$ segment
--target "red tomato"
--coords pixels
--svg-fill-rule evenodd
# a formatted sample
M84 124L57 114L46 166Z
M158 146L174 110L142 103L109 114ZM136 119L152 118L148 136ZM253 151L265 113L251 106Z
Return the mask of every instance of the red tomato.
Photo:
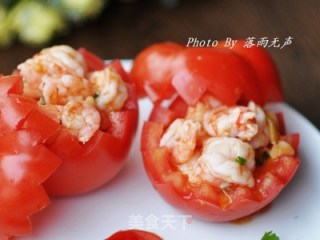
M244 40L239 40L235 45L232 50L241 56L249 62L249 63L254 69L259 79L262 89L266 89L262 93L267 101L283 101L283 94L280 78L275 65L268 53L261 47L253 46L249 48L244 48L245 42ZM223 42L220 43L223 44Z
M190 214L201 219L218 222L234 220L251 214L262 208L271 202L290 181L297 169L300 162L298 158L291 156L283 156L273 159L269 159L261 166L257 166L253 173L256 183L253 188L237 185L236 184L226 190L203 181L200 185L194 185L189 182L188 177L179 171L171 162L172 157L167 148L159 147L161 137L162 137L165 127L163 123L154 121L149 121L144 124L142 132L141 143L141 150L146 171L154 187L166 201L175 207Z
M160 140L165 130L171 122L178 118L184 118L188 106L196 104L204 94L211 95L225 105L233 106L237 104L246 104L252 100L260 105L264 105L268 101L282 101L282 92L278 75L274 65L263 48L256 48L246 51L238 48L231 50L224 48L184 48L180 47L168 48L169 43L152 45L137 56L138 61L134 63L131 74L133 78L155 103L148 122L144 123L141 139L141 149L145 168L155 188L167 202L180 209L202 219L221 222L237 219L253 213L264 207L274 199L291 179L299 166L300 160L295 156L281 156L274 159L269 159L256 167L253 173L255 181L254 187L249 187L233 183L228 189L223 189L207 182L201 182L201 184L191 184L187 175L182 173L173 163L174 159L168 148L160 147ZM279 114L279 133L283 135L281 139L290 143L297 152L299 138L297 134L288 136L284 135L284 124L283 119ZM152 86L156 81L152 71L146 71L150 65L157 66L152 68L161 72L162 83L161 87L151 89L157 93L150 95L145 86ZM163 100L173 97L179 95L168 107L164 107ZM153 61L146 60L151 54L161 52L162 48L167 50L157 59L158 54L153 55ZM175 88L173 92L167 90L171 87ZM154 94L159 98L153 98ZM164 59L165 64L161 64ZM163 95L164 91L167 95Z
M120 170L124 164L130 149L131 143L136 131L138 119L138 108L134 84L130 80L121 66L120 62L116 61L110 64L123 78L128 88L129 97L120 111L104 112L102 116L103 128L97 132L88 142L81 144L72 134L50 117L38 106L38 102L23 95L23 84L22 77L17 75L2 77L0 79L0 168L0 181L1 185L0 196L0 239L7 239L11 236L23 236L31 233L31 225L30 216L47 206L50 201L48 195L67 196L84 193L100 187L114 177ZM91 67L95 69L94 63ZM95 56L91 53L90 57Z
M126 158L129 152L132 140L136 130L138 113L136 109L130 109L119 112L110 113L108 117L110 124L106 132L99 131L85 144L79 143L67 130L61 129L57 137L53 143L48 144L49 149L62 159L62 164L57 170L45 183L45 188L50 195L63 196L68 196L88 192L101 186L113 178L121 169L125 163Z
M88 71L91 72L96 70L100 70L104 69L105 65L104 61L97 56L86 49L84 48L79 48L78 51L83 57L84 58L87 65Z
M247 62L243 61L243 59L228 49L202 48L187 48L177 55L178 68L176 69L172 78L172 84L179 95L185 100L187 104L192 105L198 101L204 93L208 92L221 102L227 105L233 105L240 102L246 103L251 100L252 100L260 104L266 103L262 100L260 93L260 86L256 80L256 76Z
M132 79L137 83L140 96L147 94L153 102L173 97L176 91L189 105L196 103L204 93L208 92L224 104L231 105L238 103L246 103L251 99L263 106L268 100L282 100L282 93L279 79L277 75L277 71L264 49L259 48L251 50L248 54L237 49L231 50L224 48L202 48L198 47L186 48L181 45L173 43L157 43L145 49L135 58L131 72ZM260 67L260 59L264 67Z
M1 136L0 141L0 163L1 167L0 174L0 181L1 185L0 196L0 239L7 239L11 236L21 236L31 233L31 225L30 216L46 207L50 202L49 198L42 185L61 163L59 158L45 147L43 143L44 139L41 135L36 134L32 129L24 128L24 124L32 113L36 118L47 117L38 109L36 101L19 95L21 92L22 81L21 77L13 76L0 78L0 132ZM45 129L46 132L45 137L47 138L53 135L55 131L59 126L52 121L52 131Z
M170 98L173 94L174 90L171 84L172 76L172 71L171 66L173 63L177 52L184 48L180 45L175 43L168 42L156 44L150 46L145 49L134 59L134 63L131 70L131 74L132 80L136 83L138 92L141 97L147 94L154 102L160 99L166 98Z
M126 73L123 69L119 61L115 61L109 64L119 72L128 87L129 93L129 97L121 111L106 113L103 116L103 120L106 124L104 131L99 130L89 141L84 144L80 143L66 129L61 129L57 135L55 140L47 143L47 147L58 156L62 159L62 164L59 168L45 183L45 188L50 195L61 196L68 196L85 193L97 188L108 182L120 171L124 164L130 149L132 141L136 132L138 121L138 110L137 99L135 87ZM86 50L82 49L82 54L89 55L90 59L94 59L93 63L99 63L99 58ZM98 68L102 67L98 64Z
M124 231L119 231L115 233L111 236L106 239L107 240L161 240L162 238L153 233L141 230L122 230Z

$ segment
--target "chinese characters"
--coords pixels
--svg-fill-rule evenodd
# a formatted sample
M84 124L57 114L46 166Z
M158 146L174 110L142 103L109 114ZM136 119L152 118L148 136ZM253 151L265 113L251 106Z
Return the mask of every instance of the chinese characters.
M237 44L241 44L243 48L251 48L255 46L261 47L264 48L277 48L282 49L287 46L291 45L293 42L293 36L289 36L281 40L279 37L268 38L270 37L263 37L259 38L253 37L248 37L243 41L235 40L231 38L228 37L222 41L220 41L213 39L200 39L192 37L189 37L187 42L186 47L223 47L233 49Z
M190 215L182 215L164 214L160 216L158 216L153 214L147 215L149 216L144 216L140 214L133 214L129 216L128 223L128 227L131 229L157 230L185 230L187 226L187 225L192 223L192 216Z
M273 39L269 39L268 37L264 37L257 39L254 37L250 37L246 38L245 42L243 46L245 48L250 48L254 46L262 47L265 48L269 48L271 47L283 49L284 47L292 44L293 42L293 37L290 36L284 39L286 40L282 41L282 43L278 37L274 37Z

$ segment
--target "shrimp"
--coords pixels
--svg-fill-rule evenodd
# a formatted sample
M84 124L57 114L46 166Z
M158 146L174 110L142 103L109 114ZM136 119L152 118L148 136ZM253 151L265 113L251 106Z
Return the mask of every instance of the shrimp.
M206 131L210 136L225 137L236 137L246 141L251 140L258 132L258 126L256 122L256 115L253 111L246 107L240 106L235 107L231 107L221 106L221 107L211 110L205 112L203 116L203 126Z
M221 104L218 100L213 97L209 95L205 95L203 96L202 96L199 102L194 106L192 106L188 107L186 118L196 120L194 121L202 122L203 116L204 118L204 113L210 109L218 108Z
M268 123L268 119L264 110L253 102L252 101L248 103L248 108L255 113L256 123L258 127L258 131L257 133L249 142L253 147L255 149L266 146L270 143L270 130Z
M160 147L166 147L170 149L174 158L174 162L177 164L181 164L185 163L191 159L196 148L197 138L201 128L201 124L197 122L190 119L176 119L168 128L162 137L160 141Z
M99 128L101 119L100 115L97 109L91 104L87 101L77 101L73 100L64 105L61 114L61 124L65 127L78 138L79 142L85 143L92 137Z
M78 100L84 100L88 96L92 96L93 94L92 87L91 89L90 83L87 79L74 75L66 74L58 77L54 76L43 76L42 81L42 96L45 104L56 104L63 105L67 103L68 101L73 99Z
M42 94L43 76L54 76L56 79L65 75L75 75L79 77L84 77L87 71L84 59L83 59L82 55L72 48L68 46L64 45L60 45L49 48L44 49L33 57L18 65L17 68L19 72L24 78L24 95L34 98L38 99Z
M195 184L199 183L202 181L207 181L213 183L213 184L220 183L220 187L228 186L228 184L233 183L253 187L255 183L252 173L255 167L255 154L253 148L247 143L236 138L220 137L211 137L205 141L201 154L195 155L193 159L185 164L178 166L182 172L188 175L189 181ZM236 160L239 156L245 162L237 162Z
M96 98L96 103L97 107L101 110L106 110L111 111L120 110L123 106L128 97L128 91L127 87L125 83L117 72L111 68L105 68L105 69L91 73L89 77L89 81L93 84L93 88L97 97Z
M188 108L186 116L187 119L191 119L193 120L201 123L205 113L207 110L207 106L204 104L200 102L198 102L195 106L189 107Z

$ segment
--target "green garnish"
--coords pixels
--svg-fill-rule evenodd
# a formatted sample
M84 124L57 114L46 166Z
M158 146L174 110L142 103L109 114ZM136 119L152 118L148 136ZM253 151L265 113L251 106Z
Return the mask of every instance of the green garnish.
M261 240L280 240L280 239L276 234L271 231L267 232L266 231L262 238Z
M241 165L241 166L245 165L247 160L244 158L240 156L237 156L235 160L235 161Z
M98 92L97 94L96 92L93 96L94 99L97 99L99 96Z

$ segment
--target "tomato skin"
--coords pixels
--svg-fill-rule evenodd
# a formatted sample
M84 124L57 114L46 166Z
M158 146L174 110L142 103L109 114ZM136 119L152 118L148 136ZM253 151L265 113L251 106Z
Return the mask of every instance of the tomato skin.
M299 166L300 162L298 158L290 156L282 156L278 158L267 160L265 164L254 171L254 175L256 182L254 189L238 186L228 191L224 191L219 188L211 186L205 183L195 186L190 184L187 177L180 172L172 165L170 160L171 156L166 148L159 147L159 143L165 128L164 123L149 121L143 125L141 140L141 150L146 171L154 187L164 199L168 203L182 211L204 220L218 222L222 222L234 220L251 214L261 209L271 202L291 180Z
M259 92L260 86L256 80L256 76L253 71L250 65L237 55L228 49L202 48L187 48L179 54L177 58L181 57L179 67L173 76L172 83L176 91L185 101L189 105L195 104L205 92L207 92L223 103L230 106L240 102L246 103L251 100L252 100L261 105L265 104Z
M237 104L246 104L250 99L262 105L269 101L281 101L283 97L280 81L275 66L265 50L257 47L245 51L239 48L240 43L232 50L220 47L208 48L195 47L189 48L183 46L175 43L166 42L152 45L141 51L134 60L133 66L131 72L132 79L137 83L140 97L147 95L154 102L170 98L177 92L189 105L195 104L203 94L208 92L224 104L228 105Z
M4 76L0 77L0 95L4 95L13 93L16 94L22 94L23 90L23 81L21 81L21 77L17 75L13 75L11 76Z
M129 152L137 124L138 114L136 110L113 113L114 123L107 132L98 132L85 144L80 144L66 129L61 131L57 139L47 147L64 161L59 168L44 184L47 191L50 195L59 196L69 196L86 193L103 185L117 175L125 163L126 158Z
M161 240L162 238L153 233L141 230L136 230L133 229L129 230L125 230L119 231L110 236L111 237L106 238L106 240Z
M239 55L248 61L255 71L259 79L260 84L263 90L262 93L267 101L284 101L283 95L283 91L279 75L276 69L276 67L270 56L265 49L261 47L253 46L249 48L244 48L245 42L244 40L238 40L237 45L236 43L232 50ZM223 44L223 42L220 43Z
M147 95L155 102L161 99L165 98L169 98L174 94L174 90L170 83L171 83L172 75L173 73L170 65L172 65L178 51L182 50L184 48L180 45L175 43L169 42L162 43L156 44L150 46L145 49L134 59L134 63L130 72L131 79L136 83L138 93L140 97Z
M49 205L50 200L42 185L59 166L61 164L61 160L43 145L44 139L34 132L35 128L31 130L24 128L24 123L28 122L29 115L40 119L45 116L38 108L36 101L19 95L23 83L21 77L13 76L7 76L0 79L0 161L1 168L0 171L0 181L1 185L0 192L0 239L8 239L12 236L22 236L30 234L32 230L31 225L30 216L36 213ZM46 135L48 138L50 134L48 130Z
M77 50L83 57L84 58L87 65L87 70L90 72L98 70L101 70L105 68L105 64L103 60L96 55L89 51L85 48L82 47Z

